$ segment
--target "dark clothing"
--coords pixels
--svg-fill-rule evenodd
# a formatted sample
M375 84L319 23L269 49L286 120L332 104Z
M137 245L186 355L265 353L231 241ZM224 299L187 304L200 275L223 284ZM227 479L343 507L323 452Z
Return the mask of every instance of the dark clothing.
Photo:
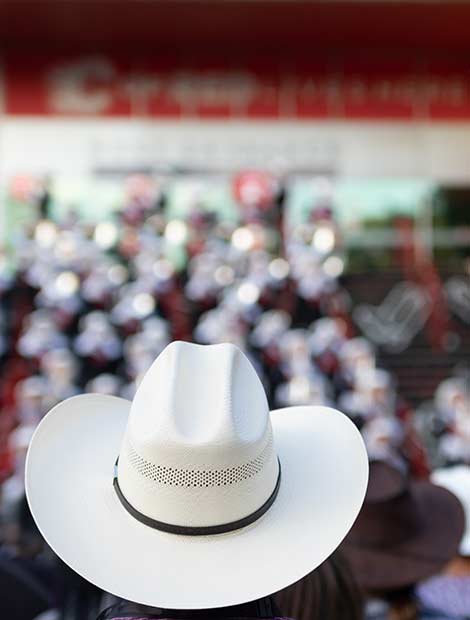
M283 618L272 599L268 597L261 600L224 608L201 610L165 610L123 601L112 606L102 612L97 620L220 620L244 620L265 618L271 620L289 620Z

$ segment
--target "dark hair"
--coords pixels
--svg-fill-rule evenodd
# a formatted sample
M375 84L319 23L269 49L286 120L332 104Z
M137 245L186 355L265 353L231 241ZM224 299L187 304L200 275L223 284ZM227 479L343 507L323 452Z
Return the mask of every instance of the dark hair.
M363 598L344 555L337 551L315 570L302 579L291 586L277 593L274 598L283 615L298 620L361 620L363 616Z
M104 610L98 617L97 620L112 620L117 617L131 619L138 616L142 620L218 620L253 619L269 619L280 616L280 612L272 598L268 596L261 599L237 605L221 608L189 610L161 609L142 605L126 601L121 601Z

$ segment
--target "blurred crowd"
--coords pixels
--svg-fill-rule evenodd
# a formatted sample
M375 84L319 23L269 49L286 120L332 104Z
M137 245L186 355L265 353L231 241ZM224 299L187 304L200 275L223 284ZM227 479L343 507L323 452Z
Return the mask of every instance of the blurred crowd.
M135 176L127 180L124 203L113 215L91 224L71 210L59 221L52 219L47 186L29 196L36 209L36 216L0 257L0 499L1 523L0 558L21 558L22 568L31 569L45 590L52 587L47 569L56 561L45 547L28 514L23 481L26 450L35 427L48 410L63 399L86 391L132 398L143 374L169 341L180 339L203 343L232 342L242 349L254 364L265 387L272 409L296 405L331 405L347 414L361 431L372 463L371 482L372 502L388 504L396 489L428 480L433 468L459 469L463 481L456 490L466 489L467 511L470 507L470 400L468 376L449 377L438 387L433 404L417 415L400 397L391 374L377 365L375 346L355 332L350 319L351 301L340 280L346 261L330 204L312 204L308 219L297 225L288 224L285 214L285 192L279 180L262 173L243 173L232 182L239 210L236 222L207 207L199 194L190 196L183 216L169 217L164 186L147 177ZM402 583L375 580L355 569L369 598L368 616L386 618L399 600L386 592L406 591L453 559L443 555L438 563L428 562L428 570L414 572ZM66 618L93 617L100 595L63 569L56 590L61 592L60 605ZM459 618L470 617L470 569L466 563L465 580L459 595L469 605L462 614L450 605L432 617ZM426 583L420 594L421 605L439 609L444 594L435 603L435 588L444 588L442 581L435 585ZM448 486L445 474L437 474L436 481ZM298 593L286 598L298 605Z

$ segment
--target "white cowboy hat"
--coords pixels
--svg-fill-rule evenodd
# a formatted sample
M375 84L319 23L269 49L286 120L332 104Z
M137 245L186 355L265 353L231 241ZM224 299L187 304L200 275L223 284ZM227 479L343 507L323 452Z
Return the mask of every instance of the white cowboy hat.
M164 608L195 609L227 606L257 599L291 585L321 564L343 540L360 510L366 490L368 474L367 456L360 434L346 416L329 407L294 407L269 413L266 397L258 376L244 354L230 343L204 346L175 341L162 352L145 375L132 402L112 396L92 394L74 397L54 407L39 425L30 446L26 468L26 490L31 511L46 541L71 568L105 591L139 603Z
M454 494L459 500L464 508L466 525L464 534L460 544L459 552L463 556L470 556L470 465L458 465L452 467L435 470L431 475L431 479L433 483L443 487Z

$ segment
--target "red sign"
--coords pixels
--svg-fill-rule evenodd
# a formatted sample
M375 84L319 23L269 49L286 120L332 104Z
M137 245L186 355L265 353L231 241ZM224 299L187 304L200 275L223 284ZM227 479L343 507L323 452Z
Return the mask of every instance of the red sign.
M5 112L12 115L46 115L61 116L238 119L342 119L451 120L470 119L470 68L433 62L418 71L411 65L374 62L305 65L279 68L265 64L248 63L240 68L219 63L208 63L201 66L184 67L166 59L151 61L123 61L106 55L81 57L23 59L19 57L7 57L4 64Z

